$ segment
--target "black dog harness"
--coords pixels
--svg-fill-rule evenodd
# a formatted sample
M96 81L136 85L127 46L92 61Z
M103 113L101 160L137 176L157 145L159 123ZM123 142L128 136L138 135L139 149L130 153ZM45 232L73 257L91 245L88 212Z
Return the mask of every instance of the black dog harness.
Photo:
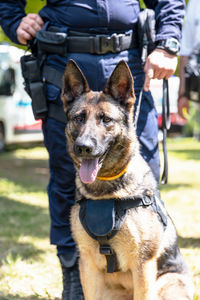
M79 202L80 208L79 217L82 225L86 231L91 237L99 242L100 248L100 253L106 256L107 264L107 272L112 273L118 271L117 264L117 259L116 254L109 244L109 240L115 236L122 226L124 220L128 209L140 207L145 207L143 208L151 207L156 212L159 219L165 229L167 225L167 213L165 209L163 201L161 200L158 191L157 195L149 196L145 194L141 197L134 197L126 199L112 199L94 200L82 198Z

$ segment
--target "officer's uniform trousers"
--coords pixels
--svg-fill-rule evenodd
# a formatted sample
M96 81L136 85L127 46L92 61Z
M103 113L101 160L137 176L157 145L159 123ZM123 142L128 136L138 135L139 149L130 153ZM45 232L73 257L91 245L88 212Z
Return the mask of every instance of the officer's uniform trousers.
M65 132L65 124L52 118L48 118L43 124L44 141L50 157L50 179L48 187L49 203L51 219L51 228L50 235L51 243L57 245L58 253L67 253L69 256L69 261L75 254L75 244L72 237L70 229L70 213L71 207L74 203L75 187L75 170L71 159L67 151ZM134 86L137 99L135 105L137 107L139 93L144 83L144 74L140 58L138 49L131 49L114 54L110 53L103 55L99 55L80 53L69 53L65 58L57 55L49 55L47 59L47 64L59 71L64 72L65 67L69 59L73 59L79 66L87 79L91 89L95 91L103 90L108 79L118 62L123 59L127 62L131 70L134 80ZM150 92L144 92L141 106L137 128L137 133L141 147L141 154L150 166L158 182L160 174L160 168L158 144L158 134L157 115L153 100ZM49 102L58 105L62 105L60 94L60 89L52 84L47 84L47 98Z

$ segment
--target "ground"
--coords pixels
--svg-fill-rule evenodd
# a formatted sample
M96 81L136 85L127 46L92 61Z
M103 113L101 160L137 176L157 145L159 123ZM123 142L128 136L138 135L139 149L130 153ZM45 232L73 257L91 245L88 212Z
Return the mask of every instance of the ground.
M41 300L60 299L62 288L60 266L56 255L56 251L55 247L49 245L49 222L48 201L46 193L46 187L48 183L48 162L47 153L44 147L38 146L25 149L19 148L12 149L0 155L0 276L0 300L28 300L39 299ZM169 179L168 184L161 186L161 194L169 212L173 219L178 232L181 251L192 273L195 285L195 296L194 300L200 300L200 207L199 203L200 187L200 143L190 138L174 138L168 140Z

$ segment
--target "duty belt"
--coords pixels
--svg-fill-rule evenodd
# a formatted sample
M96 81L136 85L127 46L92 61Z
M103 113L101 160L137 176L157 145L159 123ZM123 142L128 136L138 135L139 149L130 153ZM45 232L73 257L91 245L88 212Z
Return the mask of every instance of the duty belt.
M97 54L99 55L109 53L115 53L137 47L136 38L133 39L133 32L127 34L125 33L121 34L114 33L110 35L99 34L95 35L85 34L71 31L69 35L65 33L48 31L38 31L36 34L36 39L38 44L39 50L48 53L53 53L64 56L68 53L71 52Z

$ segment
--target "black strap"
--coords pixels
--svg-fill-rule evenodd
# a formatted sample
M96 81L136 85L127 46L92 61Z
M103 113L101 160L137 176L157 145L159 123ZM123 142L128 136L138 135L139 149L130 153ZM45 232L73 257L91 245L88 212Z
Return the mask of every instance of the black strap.
M143 87L142 88L139 94L138 102L135 115L134 122L136 129L137 127L137 125L139 117L140 110L141 106L142 98L144 90Z
M52 84L57 86L58 88L62 89L62 79L63 73L59 71L54 68L47 65L44 65L43 70L43 79L44 81ZM58 121L66 124L67 121L65 113L62 105L58 105L53 103L48 103L48 117L52 118Z
M63 73L59 71L54 68L47 65L44 65L43 70L43 80L55 85L59 88L62 89L62 81Z
M64 110L62 105L58 105L53 103L48 103L48 117L51 118L52 118L56 120L65 124L66 124L67 120Z
M64 56L69 52L74 53L86 53L102 55L108 53L118 53L125 50L138 47L136 37L133 34L133 32L127 33L114 33L109 35L103 34L91 34L75 32L75 31L68 34L58 32L46 31L37 31L36 37L39 49L45 53L53 53L58 54ZM133 36L135 37L133 41Z
M79 217L82 225L86 231L93 239L97 239L97 237L102 236L109 240L114 237L121 227L127 210L132 208L141 207L139 206L147 207L153 204L155 200L154 196L149 196L145 194L140 197L133 197L125 199L109 199L95 200L83 198L79 201L80 208ZM104 216L111 217L115 214L114 224L113 222L111 227L110 223L108 224L103 224L103 227L101 229L101 233L97 233L96 225L92 226L97 219L99 223L104 221ZM107 203L109 204L108 208L112 204L114 208L114 212L112 214L112 210L109 208L109 211L107 211ZM92 211L92 220L90 215ZM105 222L109 222L106 219ZM100 232L100 229L97 230Z
M166 184L168 179L168 166L167 147L166 143L167 135L167 130L169 130L171 125L170 120L170 112L169 95L168 80L163 79L163 92L162 111L162 124L163 140L162 140L164 159L164 166L163 173L161 177L161 182L162 184ZM139 120L139 115L141 107L142 98L144 90L143 87L140 92L139 97L138 104L136 110L134 123L137 129L138 118Z
M170 112L169 97L168 80L163 79L163 93L162 112L162 126L163 138L162 142L163 148L164 162L164 166L163 173L161 178L161 182L162 184L166 184L168 180L168 166L167 147L166 143L167 135L167 130L169 130L171 125L170 118Z
M115 252L108 243L107 239L104 237L98 237L97 239L99 243L100 247L100 254L105 255L107 263L107 273L113 273L118 271L117 257Z
M113 199L93 200L84 198L77 202L80 204L80 209L79 216L82 226L91 237L99 242L99 246L100 254L105 255L107 263L107 272L112 273L118 271L117 257L115 252L110 245L109 242L110 239L115 236L120 229L123 223L126 213L127 209L135 208L140 206L147 207L151 205L155 202L155 197L144 194L143 196L139 197L134 197L126 199ZM106 208L107 204L116 209L112 210L109 208L108 213ZM108 220L108 218L113 218L113 213L109 213L112 211L114 212L114 220ZM99 221L104 222L103 227L99 223ZM96 228L98 226L102 227L101 230ZM95 204L99 208L95 210ZM155 204L153 209L157 211ZM98 219L97 224L94 223L96 219ZM92 210L90 205L92 202ZM100 232L97 236L96 232ZM89 211L87 210L89 206ZM92 212L92 216L90 215ZM105 219L103 218L105 215ZM102 233L105 232L105 234Z
M116 53L133 48L133 45L132 34L127 35L123 34L117 34L115 33L111 35L99 35L86 37L80 36L72 36L67 38L68 52L79 52L83 53L100 54L100 55L105 54L110 52L115 53Z

